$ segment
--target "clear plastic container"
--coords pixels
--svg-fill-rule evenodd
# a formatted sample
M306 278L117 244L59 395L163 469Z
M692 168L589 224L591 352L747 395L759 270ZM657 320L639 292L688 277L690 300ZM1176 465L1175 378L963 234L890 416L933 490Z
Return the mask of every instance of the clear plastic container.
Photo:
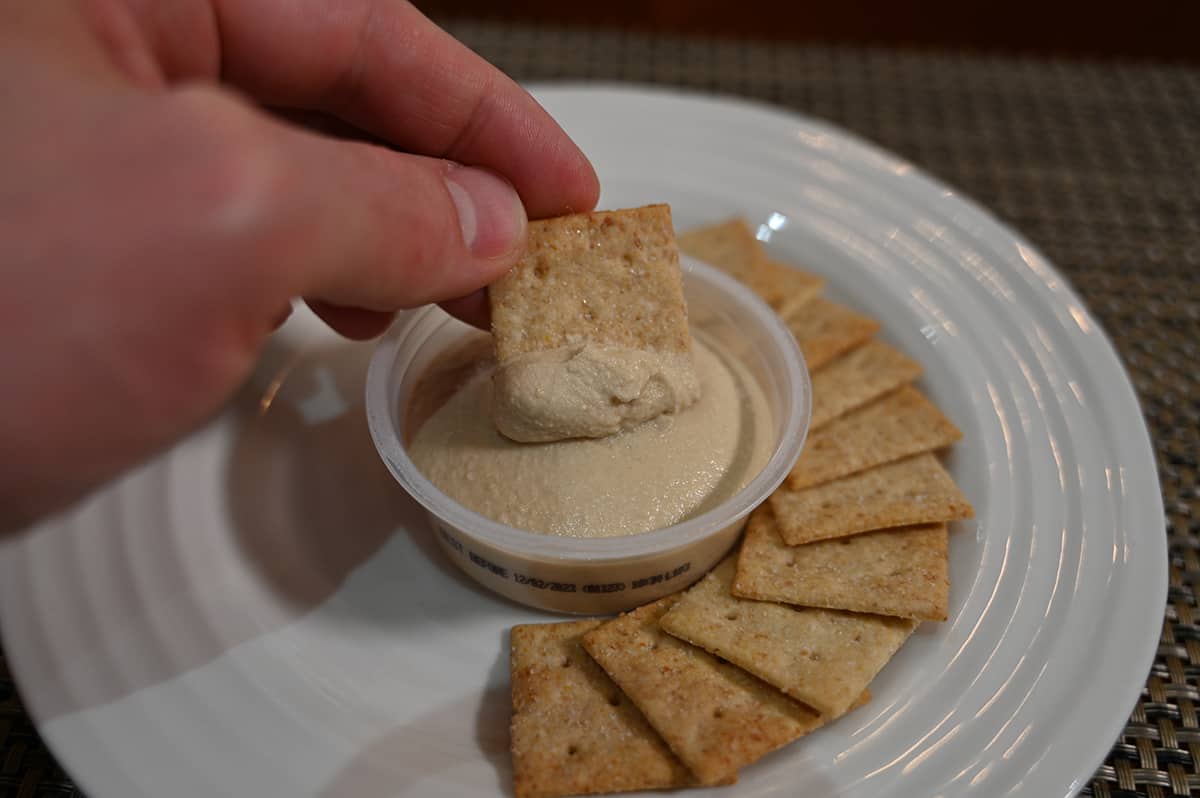
M432 362L472 331L434 306L402 314L381 340L371 360L366 383L366 411L376 449L397 481L427 510L438 543L463 571L487 588L523 604L554 611L583 614L607 614L629 609L688 586L714 566L731 549L748 516L785 478L800 454L807 432L811 408L811 383L800 351L789 331L756 295L720 271L685 256L681 264L690 325L738 359L761 386L772 414L775 448L762 470L731 498L706 513L665 528L636 535L588 539L534 533L498 523L468 509L439 490L414 465L406 451L406 420L414 389Z

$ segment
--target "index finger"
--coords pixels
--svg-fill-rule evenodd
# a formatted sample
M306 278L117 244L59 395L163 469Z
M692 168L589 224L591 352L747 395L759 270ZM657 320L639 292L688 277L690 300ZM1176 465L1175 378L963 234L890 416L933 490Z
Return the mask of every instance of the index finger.
M593 208L600 188L591 164L555 121L519 85L428 20L409 3L390 0L212 0L219 40L221 77L268 104L316 109L331 113L408 151L488 167L506 176L519 193L530 216L540 217Z

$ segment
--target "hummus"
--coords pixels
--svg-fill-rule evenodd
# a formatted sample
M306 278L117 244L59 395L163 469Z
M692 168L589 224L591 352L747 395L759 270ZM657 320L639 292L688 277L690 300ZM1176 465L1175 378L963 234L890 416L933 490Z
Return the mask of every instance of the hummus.
M665 527L707 511L733 495L762 469L773 446L769 407L760 388L745 368L700 335L694 338L693 359L701 396L686 410L661 415L607 437L570 439L546 443L518 443L500 434L493 421L493 366L479 365L469 373L460 368L445 370L461 382L442 404L421 420L407 450L420 471L444 492L468 508L494 520L529 531L575 537L599 537L635 534ZM434 386L428 386L432 394L446 396Z
M493 380L493 422L504 436L519 442L547 442L579 437L600 438L627 430L664 413L677 413L698 400L701 390L690 353L662 353L629 349L603 348L588 344L524 354L497 368Z

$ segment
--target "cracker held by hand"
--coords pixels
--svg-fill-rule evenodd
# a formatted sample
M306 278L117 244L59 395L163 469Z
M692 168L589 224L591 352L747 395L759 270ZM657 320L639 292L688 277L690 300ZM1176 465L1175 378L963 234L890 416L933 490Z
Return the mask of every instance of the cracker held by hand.
M733 778L739 769L821 725L822 716L744 671L661 631L658 621L679 599L675 595L638 608L584 635L584 647L624 691L702 784L713 784Z
M680 601L660 619L661 629L742 668L825 715L836 718L847 711L912 632L917 623L913 620L782 605L739 598L731 593L736 568L735 557L730 557L684 594Z
M948 564L948 537L946 525L941 523L877 531L793 547L785 544L778 534L772 512L764 506L751 517L738 561L733 593L743 598L924 620L943 621L947 616L949 587Z
M636 209L588 213L530 222L525 253L513 270L488 288L497 360L493 413L498 431L515 440L532 443L576 437L604 437L660 415L684 409L699 397L700 387L694 368L677 249L668 205L654 205Z
M580 646L582 635L601 625L598 619L571 622L513 627L511 635L511 669L513 714L511 727L514 792L518 798L540 798L652 789L676 788L695 784L694 778L637 710Z
M811 434L803 451L788 478L788 489L797 490L821 484L912 455L942 449L960 439L963 435L946 416L914 387L904 387L838 419Z
M881 529L937 522L946 522L973 517L973 507L934 455L926 453L877 467L817 486L796 491L784 486L774 492L769 499L778 531L786 544L793 546Z

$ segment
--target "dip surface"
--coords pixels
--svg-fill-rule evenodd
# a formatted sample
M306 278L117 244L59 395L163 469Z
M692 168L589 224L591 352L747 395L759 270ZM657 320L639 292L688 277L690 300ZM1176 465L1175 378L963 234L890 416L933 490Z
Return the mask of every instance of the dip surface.
M529 531L573 537L603 537L636 534L668 526L707 511L733 495L761 470L773 447L769 407L757 383L744 368L699 336L695 337L693 354L701 388L700 400L678 414L665 414L607 438L519 444L498 433L492 419L492 370L484 369L470 378L420 426L407 448L417 468L446 494L485 517Z

